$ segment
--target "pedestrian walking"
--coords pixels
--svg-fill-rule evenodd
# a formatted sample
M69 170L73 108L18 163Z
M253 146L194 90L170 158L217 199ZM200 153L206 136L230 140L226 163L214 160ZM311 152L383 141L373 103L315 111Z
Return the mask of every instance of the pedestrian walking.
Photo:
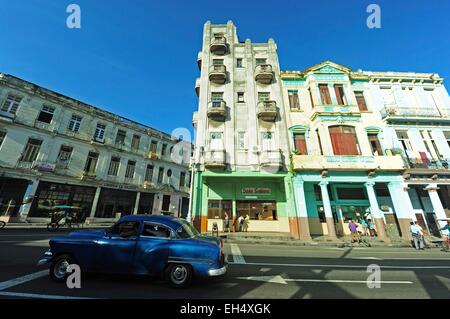
M415 221L414 223L417 228L419 229L419 233L423 242L424 247L428 247L428 246L425 240L424 233L423 229L418 222L419 221Z
M366 221L364 217L363 217L361 221L361 226L363 231L362 232L362 236L367 236L368 227L368 223Z
M241 232L243 231L243 228L244 218L241 214L238 218L238 231Z
M371 237L376 237L377 235L376 229L375 228L375 224L370 220L372 219L368 219L368 226L369 232Z
M359 233L357 229L357 224L351 219L350 219L348 227L349 227L351 234L351 242L360 242L360 238Z
M247 214L244 220L243 224L243 228L244 232L247 232L248 230L250 218L248 214Z
M229 232L229 216L227 212L228 211L225 211L224 216L224 232Z
M413 240L414 246L416 250L424 250L424 246L421 233L420 234L420 229L413 223L415 222L410 222L410 231L413 238Z

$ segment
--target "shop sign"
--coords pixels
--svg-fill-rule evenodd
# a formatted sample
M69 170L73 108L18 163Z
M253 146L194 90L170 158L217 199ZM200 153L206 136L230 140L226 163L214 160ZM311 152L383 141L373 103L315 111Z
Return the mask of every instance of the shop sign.
M270 195L271 193L271 189L269 188L256 188L248 187L242 189L242 194L247 195Z
M55 170L56 165L54 164L43 162L34 162L33 169L35 169L39 171L46 172L54 172Z
M138 187L133 185L115 184L105 183L101 185L104 187L113 188L117 189L132 190L136 190L137 188Z

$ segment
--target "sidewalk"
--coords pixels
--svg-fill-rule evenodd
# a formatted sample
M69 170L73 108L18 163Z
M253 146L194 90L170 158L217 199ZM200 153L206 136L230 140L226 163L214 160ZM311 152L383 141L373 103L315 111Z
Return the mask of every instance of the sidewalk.
M348 247L411 247L411 243L406 240L399 240L388 242L383 242L374 238L366 237L364 242L360 243L351 243L351 237L349 236L342 237L335 240L331 240L325 237L326 236L315 237L310 240L299 240L293 237L288 233L262 232L250 232L246 233L244 232L226 233L220 232L219 237L223 238L225 243L248 244L286 245L295 246L311 246L334 247L341 247L339 248ZM430 247L439 247L438 245L432 242L440 239L428 238L426 239ZM205 234L211 235L211 231Z

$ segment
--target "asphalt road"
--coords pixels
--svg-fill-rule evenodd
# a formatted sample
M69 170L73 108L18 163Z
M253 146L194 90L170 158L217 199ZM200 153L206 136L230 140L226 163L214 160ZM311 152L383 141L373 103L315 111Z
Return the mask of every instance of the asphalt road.
M28 229L2 229L0 233L0 298L126 298L138 299L145 298L203 298L207 299L250 298L262 299L279 298L285 299L314 298L365 298L450 298L450 253L442 252L435 248L419 251L408 248L363 248L303 247L272 245L227 244L225 248L230 264L227 275L221 279L197 280L189 289L171 289L164 281L154 278L97 274L83 274L81 289L68 289L65 284L54 283L50 280L46 266L37 267L36 263L47 249L50 234L44 230ZM372 278L379 282L379 288L368 288L367 279L372 273L367 271L368 265L377 265L381 268L380 277Z

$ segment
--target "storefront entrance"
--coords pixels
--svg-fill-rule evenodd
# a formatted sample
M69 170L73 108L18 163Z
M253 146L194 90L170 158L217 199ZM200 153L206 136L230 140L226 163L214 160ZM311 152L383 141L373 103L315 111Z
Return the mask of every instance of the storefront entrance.
M138 214L152 214L153 207L155 194L153 193L142 193L140 194L140 198L139 205Z
M130 191L111 189L102 188L96 212L95 217L100 218L115 218L117 213L122 215L120 216L129 215L133 213L136 197L136 192Z
M249 215L250 220L256 220L275 221L278 219L277 216L276 201L236 201L236 217L242 216L244 217Z
M0 178L0 216L16 217L17 215L27 188L29 183L27 180L6 178Z

